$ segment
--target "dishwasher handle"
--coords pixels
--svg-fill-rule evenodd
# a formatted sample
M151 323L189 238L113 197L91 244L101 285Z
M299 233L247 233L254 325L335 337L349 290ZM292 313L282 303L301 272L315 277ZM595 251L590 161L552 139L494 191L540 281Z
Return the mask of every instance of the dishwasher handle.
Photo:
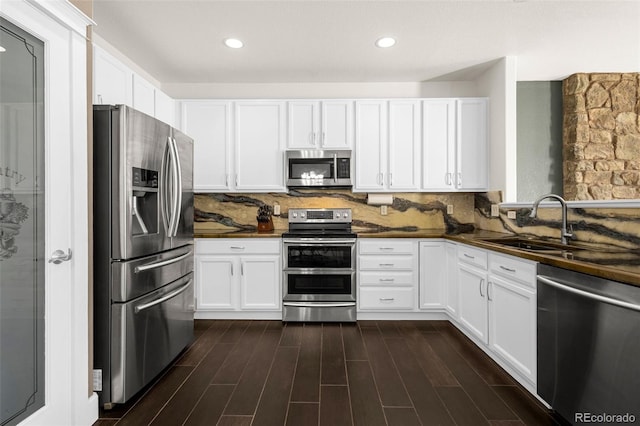
M561 290L565 291L587 298L595 300L615 306L640 312L640 305L623 301L609 297L604 296L579 289L557 282L546 276L538 275L537 278L538 281Z

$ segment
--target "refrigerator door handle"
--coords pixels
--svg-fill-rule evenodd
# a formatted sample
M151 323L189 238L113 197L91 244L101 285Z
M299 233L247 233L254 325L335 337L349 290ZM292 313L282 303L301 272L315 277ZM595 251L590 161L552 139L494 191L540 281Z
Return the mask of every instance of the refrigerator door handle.
M173 292L169 293L164 296L150 302L136 306L134 309L134 311L136 314L142 311L162 303L178 295L186 290L191 285L192 281L190 278L187 283Z
M180 210L182 203L182 173L176 139L171 137L172 143L172 172L174 193L172 218L173 226L170 230L170 236L173 237L177 236L178 227L180 219Z
M170 236L170 214L168 210L168 200L169 196L168 192L169 182L169 168L171 144L170 138L167 138L167 142L163 153L161 167L160 186L159 190L160 194L160 208L164 229L167 236Z

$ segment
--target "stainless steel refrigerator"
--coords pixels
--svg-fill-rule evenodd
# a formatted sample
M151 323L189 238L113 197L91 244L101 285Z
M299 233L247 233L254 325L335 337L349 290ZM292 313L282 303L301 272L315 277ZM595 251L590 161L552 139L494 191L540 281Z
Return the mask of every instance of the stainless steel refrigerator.
M187 136L154 118L126 106L95 105L93 113L94 129L94 204L94 382L99 391L100 402L107 410L117 403L124 403L156 377L193 339L194 288L193 284L193 141Z

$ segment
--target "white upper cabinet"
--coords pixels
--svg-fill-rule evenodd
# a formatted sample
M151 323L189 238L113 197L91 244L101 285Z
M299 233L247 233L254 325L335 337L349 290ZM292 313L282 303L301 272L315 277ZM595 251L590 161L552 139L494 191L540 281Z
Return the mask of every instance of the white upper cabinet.
M93 100L94 104L123 104L133 106L132 95L132 90L133 72L127 67L115 58L99 47L94 45L93 58Z
M423 101L423 135L422 158L423 169L421 189L431 191L479 191L488 189L487 100L483 98L463 98L461 99L431 99Z
M351 149L353 144L353 101L334 100L330 101L301 100L288 102L288 120L287 149Z
M182 130L189 136L194 139L194 191L199 192L225 191L231 189L230 182L232 172L230 168L232 160L232 134L231 119L232 103L224 101L182 101Z
M387 154L388 170L385 183L387 188L394 191L413 191L418 189L420 184L420 145L421 141L420 128L420 101L390 101L389 106L389 114L388 129L389 133Z
M155 118L155 89L153 85L143 78L136 74L133 74L133 108Z
M168 124L174 128L176 124L175 113L176 104L174 100L163 92L161 91L155 91L155 117L160 120Z
M134 108L146 114L156 118L174 127L175 121L175 101L148 81L136 73L122 62L100 47L94 44L93 49L93 104L108 104L112 105L123 104Z
M285 191L284 180L285 113L285 103L277 101L240 101L235 103L234 123L235 137L235 165L234 186L237 191L248 192Z
M356 173L354 189L365 191L379 191L384 190L384 175L383 168L388 143L387 134L387 101L357 101L355 122L356 128L355 150L356 162Z
M486 190L488 186L488 164L487 111L487 99L460 99L456 101L458 119L456 136L457 162L457 177L456 187L460 190Z
M393 101L375 100L373 101L356 101L356 171L355 190L375 192L386 191L414 191L419 189L420 171L420 101Z
M423 125L422 162L423 166L422 175L422 189L438 191L450 191L454 189L455 159L455 100L451 99L424 100L422 105Z
M262 101L206 101L190 100L182 102L182 130L194 140L194 190L204 192L222 192L226 191L249 192L285 192L284 179L284 153L285 115L284 102Z
M354 101L349 101L336 100L334 101L322 101L321 106L322 115L321 128L320 148L325 149L351 149L353 145L354 132L353 127L353 115Z

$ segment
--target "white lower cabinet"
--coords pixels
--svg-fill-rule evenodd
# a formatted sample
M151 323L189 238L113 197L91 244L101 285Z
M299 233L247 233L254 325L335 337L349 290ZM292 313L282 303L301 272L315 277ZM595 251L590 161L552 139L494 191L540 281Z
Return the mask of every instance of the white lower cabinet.
M419 281L420 283L419 308L425 310L435 309L442 310L445 306L447 302L447 286L448 273L447 268L443 267L446 263L447 253L445 248L447 243L441 240L425 242L419 242L419 256L420 262Z
M537 334L536 264L532 262L512 257L489 253L489 277L487 294L489 301L489 341L491 350L507 362L534 385L537 379Z
M459 298L459 323L484 344L488 344L488 317L486 291L487 279L487 272L463 263L459 263L458 268Z
M507 368L512 374L515 372L519 381L530 389L535 389L536 377L536 263L511 256L499 254L464 245L457 245L457 277L459 288L459 323L465 331L479 343L483 344L499 363Z
M418 278L417 241L413 240L397 239L360 239L358 243L358 312L416 311L417 305L416 295Z
M281 311L281 270L280 239L196 239L195 269L196 289L196 312L209 311Z

